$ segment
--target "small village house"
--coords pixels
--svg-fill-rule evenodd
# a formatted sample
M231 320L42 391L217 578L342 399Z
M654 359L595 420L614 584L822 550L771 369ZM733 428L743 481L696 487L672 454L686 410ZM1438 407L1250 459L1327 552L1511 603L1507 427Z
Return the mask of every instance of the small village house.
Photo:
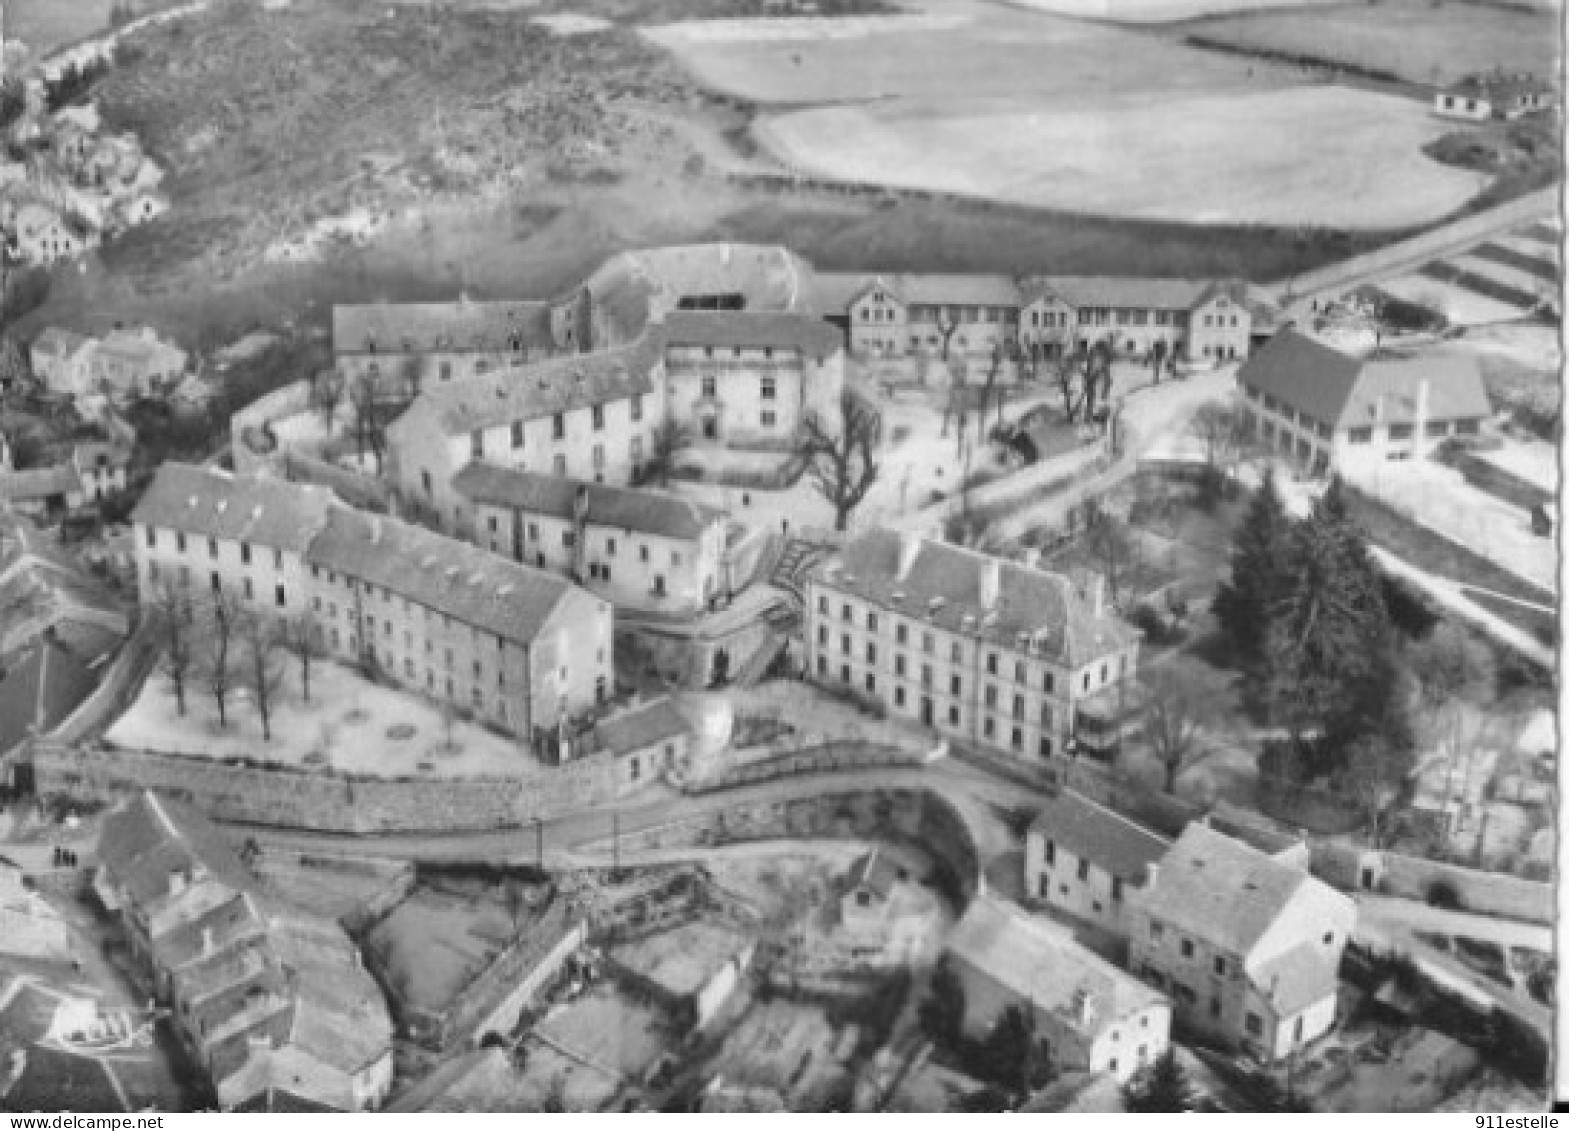
M1468 76L1449 86L1438 89L1434 94L1434 112L1441 117L1477 122L1495 118L1512 120L1530 114L1546 111L1557 104L1557 93L1552 84L1527 73L1506 73L1500 72Z
M596 722L592 733L592 749L609 753L616 761L618 790L622 793L631 793L662 780L665 774L683 763L695 732L693 724L669 697L663 697L634 706Z
M45 329L32 343L29 350L32 370L36 378L53 392L71 396L87 388L89 383L88 362L96 342L94 338L57 327L52 326Z
M1044 922L989 895L976 898L950 934L945 953L964 990L963 1032L973 1040L988 1037L1007 1008L1015 1005L1032 1011L1037 1035L1046 1041L1051 1062L1060 1069L1105 1073L1124 1083L1167 1050L1172 1008L1163 995L1077 944L1066 929Z
M1129 968L1172 998L1179 1022L1268 1064L1281 1060L1327 1033L1336 1022L1339 960L1356 922L1354 901L1309 874L1304 862L1279 859L1201 823L1190 824L1155 869L1149 884L1131 900Z
M1075 791L1064 788L1053 791L1041 808L1027 833L1025 855L1026 899L1038 901L1125 939L1129 928L1128 908L1135 893L1143 889L1170 845L1165 839Z
M117 403L125 403L174 383L185 373L189 363L189 355L178 347L161 340L154 329L146 326L130 330L117 329L104 337L90 353L88 363L88 388L77 393L102 393Z
M73 449L70 463L78 479L84 504L96 502L125 490L127 486L127 474L131 459L130 452L115 445L99 441L78 443Z

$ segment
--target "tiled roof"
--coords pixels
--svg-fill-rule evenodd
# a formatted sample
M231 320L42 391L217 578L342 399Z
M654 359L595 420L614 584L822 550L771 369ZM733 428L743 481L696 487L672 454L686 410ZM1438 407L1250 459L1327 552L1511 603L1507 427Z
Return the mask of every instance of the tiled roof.
M1530 94L1552 94L1554 89L1550 83L1529 74L1514 74L1494 75L1483 74L1466 76L1446 89L1447 93L1472 98L1483 98L1496 102L1505 102Z
M594 729L599 748L618 754L644 749L669 739L690 734L693 730L692 724L676 707L670 697L663 697L648 703L632 708L600 721Z
M666 315L656 332L667 346L699 346L797 349L810 356L821 359L844 347L843 333L815 314L760 312L705 312L677 311Z
M1206 817L1207 823L1219 832L1250 845L1272 857L1302 844L1302 838L1262 814L1243 809L1221 799Z
M52 467L0 473L0 502L16 502L48 499L53 496L60 496L80 490L80 481L74 468L68 462Z
M1420 356L1387 356L1365 359L1348 355L1290 329L1284 329L1244 363L1236 377L1240 385L1259 389L1312 419L1335 428L1369 426L1379 419L1389 423L1414 423L1419 387L1424 378L1428 383L1428 419L1484 418L1492 412L1477 364L1470 355L1437 353Z
M1189 825L1159 865L1156 881L1133 896L1152 918L1210 942L1224 952L1247 954L1306 884L1318 883L1304 871L1281 862L1252 847L1198 823Z
M414 406L432 413L445 431L453 435L624 399L653 392L650 372L658 360L658 350L645 341L624 348L553 358L425 387Z
M532 643L555 612L570 602L603 604L556 575L517 564L488 551L403 522L339 507L333 509L305 555L310 564L349 575L509 640L525 644Z
M335 505L335 496L326 488L259 476L237 476L223 470L178 463L164 463L132 512L132 522L229 540L245 541L293 552L303 552L325 522L328 511Z
M685 540L697 540L712 525L725 519L724 512L680 497L651 490L615 487L507 468L481 462L471 462L453 478L453 489L473 503L509 508L560 518L573 517L579 491L587 495L587 520L590 524Z
M850 891L864 887L869 889L881 899L888 899L896 883L902 878L902 870L877 847L855 860L847 878Z
M1337 954L1308 939L1266 962L1255 971L1253 981L1272 1003L1279 1017L1289 1017L1338 993Z
M1179 279L1130 276L1043 276L1028 279L1023 286L1026 304L1041 295L1052 294L1074 308L1126 308L1135 309L1190 310L1200 305L1217 293L1223 293L1241 305L1247 295L1242 284L1205 279Z
M944 543L923 539L906 576L899 574L902 534L879 527L859 537L814 571L814 576L832 588L857 595L915 621L925 621L952 632L1019 650L1024 635L1045 655L1074 665L1128 647L1138 638L1135 630L1109 611L1097 616L1068 578ZM999 599L994 610L981 605L981 576L993 564L999 571Z
M1162 995L1079 945L1067 930L1034 918L986 894L976 899L954 927L947 941L947 951L1039 1008L1060 1014L1067 1023L1091 1036L1137 1012L1165 1001ZM1078 1021L1076 1007L1083 994L1093 1006L1093 1019L1086 1030Z
M333 311L333 342L336 353L360 353L373 349L386 353L421 351L503 353L518 348L553 349L549 303L537 302L460 300L441 303L398 303L334 306Z
M31 350L60 357L68 357L93 344L94 339L69 330L52 326L45 329L32 343Z
M94 690L96 681L92 674L66 650L48 639L35 646L23 661L0 679L0 753L8 752L31 735L45 736L66 719Z
M957 305L1018 307L1021 303L1021 293L1017 281L1010 276L999 274L948 274L913 273L909 274L865 275L848 298L853 301L878 284L907 305Z
M1125 817L1071 790L1064 789L1044 803L1030 829L1031 837L1040 836L1118 877L1136 883L1144 883L1150 864L1159 862L1170 847L1169 842Z

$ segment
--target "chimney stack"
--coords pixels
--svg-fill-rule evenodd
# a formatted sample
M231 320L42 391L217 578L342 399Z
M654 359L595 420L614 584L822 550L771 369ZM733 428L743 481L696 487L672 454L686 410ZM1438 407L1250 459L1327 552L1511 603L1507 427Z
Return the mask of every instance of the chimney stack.
M1149 862L1146 866L1146 873L1145 890L1150 891L1154 890L1157 884L1159 869L1158 863L1154 862Z
M907 579L921 548L922 540L920 534L910 531L901 532L897 580L902 581Z
M989 557L983 561L980 576L980 603L983 609L990 611L996 609L1000 596L1000 559Z

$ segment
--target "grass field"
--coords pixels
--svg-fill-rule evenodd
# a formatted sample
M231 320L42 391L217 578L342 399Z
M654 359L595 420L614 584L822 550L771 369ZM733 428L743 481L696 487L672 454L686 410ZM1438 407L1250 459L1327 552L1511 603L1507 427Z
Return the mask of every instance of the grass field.
M115 0L12 0L4 6L6 39L21 39L34 55L46 54L53 49L108 31ZM136 16L173 6L183 0L135 0L130 6Z
M1285 11L1259 11L1198 21L1183 28L1185 32L1236 47L1303 56L1392 74L1414 84L1443 84L1469 74L1501 67L1550 77L1558 72L1558 14L1548 10L1528 12L1518 8L1445 0L1382 0L1377 3L1345 3Z
M1308 85L1299 67L1188 47L1169 36L954 0L929 0L927 18L870 22L856 35L783 21L678 24L649 30L707 85L776 109L753 129L758 142L791 169L844 181L960 194L1045 208L1137 219L1375 229L1426 223L1461 208L1488 185L1476 171L1439 166L1421 151L1448 130L1420 102L1362 89Z
M845 180L952 192L1070 211L1142 219L1231 224L1308 225L1345 228L1395 228L1439 219L1460 208L1486 185L1483 175L1436 164L1420 148L1445 130L1419 103L1340 87L1250 93L1166 98L1153 105L1120 105L1045 113L1025 103L1002 111L938 114L907 106L834 107L790 114L767 122L758 135L788 163Z

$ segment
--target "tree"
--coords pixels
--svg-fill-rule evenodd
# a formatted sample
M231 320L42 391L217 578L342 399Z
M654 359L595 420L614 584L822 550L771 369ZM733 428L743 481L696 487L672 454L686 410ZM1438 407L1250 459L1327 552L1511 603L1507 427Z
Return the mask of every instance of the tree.
M938 963L929 979L928 996L919 1006L917 1015L923 1032L938 1046L953 1046L960 1037L965 1005L963 983L945 956Z
M1381 816L1411 770L1412 761L1409 750L1400 748L1382 735L1368 733L1355 740L1346 752L1346 764L1340 776L1337 790L1356 806L1367 821L1370 846L1375 849L1381 847Z
M234 685L236 666L233 645L237 627L238 610L232 599L223 591L213 593L208 608L206 646L201 665L202 679L218 710L220 727L227 727L227 702Z
M1195 1098L1186 1072L1177 1061L1173 1050L1168 1048L1148 1067L1140 1071L1124 1088L1124 1104L1129 1113L1175 1113L1192 1111L1195 1105Z
M941 306L936 309L936 327L939 333L941 342L941 356L945 362L949 361L951 340L959 325L958 311L955 307Z
M1255 670L1262 660L1270 610L1284 592L1289 578L1286 556L1290 522L1270 471L1266 471L1262 484L1254 496L1236 535L1231 556L1230 580L1219 587L1213 607L1222 628L1236 650L1238 665L1245 670Z
M1216 498L1224 490L1240 456L1252 438L1246 418L1235 406L1218 403L1209 403L1200 407L1190 421L1189 431L1205 445L1206 463L1210 489L1216 490Z
M1265 699L1274 718L1298 739L1312 731L1321 735L1334 731L1342 742L1366 731L1370 722L1383 719L1398 688L1393 657L1394 634L1383 600L1381 579L1360 530L1348 516L1338 478L1316 502L1308 519L1293 526L1286 540L1286 559L1290 564L1289 582L1269 609L1264 668Z
M341 374L331 368L317 373L313 379L311 389L311 398L314 405L322 414L324 426L330 435L337 409L343 399L345 382Z
M1145 692L1144 734L1163 770L1165 793L1174 793L1177 780L1182 770L1194 760L1202 732L1213 720L1217 712L1214 691L1200 683L1186 668L1169 664L1145 670L1142 681Z
M981 397L978 435L985 436L985 421L989 407L995 399L997 424L1001 424L1003 401L1002 391L998 383L1004 359L1004 350L1000 340L993 347Z
M803 422L799 450L808 462L808 467L818 491L835 508L835 531L847 530L850 513L860 504L876 481L880 468L876 455L882 436L882 417L875 408L848 388L840 396L840 422L837 431L817 412L810 413Z
M281 644L292 654L299 666L303 700L310 703L311 671L314 661L325 654L321 644L321 628L311 611L307 611L284 622L281 629Z
M163 585L157 590L156 611L162 646L162 668L169 678L175 694L178 715L182 717L186 714L186 689L195 659L191 605L187 593L170 585Z
M1493 697L1497 681L1496 661L1490 650L1453 624L1446 622L1436 627L1425 641L1409 649L1407 654L1412 673L1420 684L1421 701L1433 735L1448 751L1448 780L1452 782L1463 750L1473 746L1480 735L1483 716L1480 708Z
M678 455L691 446L692 438L690 430L672 416L667 415L655 427L650 435L649 457L643 465L642 474L648 480L666 486L675 470Z
M354 382L350 390L350 400L354 415L353 423L358 454L362 459L368 449L376 459L377 475L381 473L383 452L385 445L385 434L378 403L378 396L374 380L362 374Z
M1048 369L1062 396L1064 414L1069 424L1076 420L1078 410L1083 401L1082 392L1075 400L1075 390L1077 382L1088 375L1088 353L1082 345L1071 347L1065 339L1060 344L1060 349L1048 355Z
M424 353L418 352L407 355L400 364L400 373L404 395L411 401L418 397L430 370L430 358Z
M1021 1100L1048 1082L1051 1075L1050 1059L1045 1042L1037 1036L1034 1012L1011 1004L1005 1009L987 1040L982 1053L987 1065L988 1078L1014 1097Z
M521 883L514 880L503 883L502 892L503 902L511 923L514 935L520 932L524 915L529 906L526 893Z
M1102 511L1093 499L1087 508L1085 545L1105 578L1113 602L1120 603L1128 572L1138 557L1138 545L1132 532L1124 521Z
M262 725L264 741L270 741L272 716L283 677L280 655L282 646L278 627L272 619L255 610L245 610L240 617L238 627L243 655L243 676L251 692Z

